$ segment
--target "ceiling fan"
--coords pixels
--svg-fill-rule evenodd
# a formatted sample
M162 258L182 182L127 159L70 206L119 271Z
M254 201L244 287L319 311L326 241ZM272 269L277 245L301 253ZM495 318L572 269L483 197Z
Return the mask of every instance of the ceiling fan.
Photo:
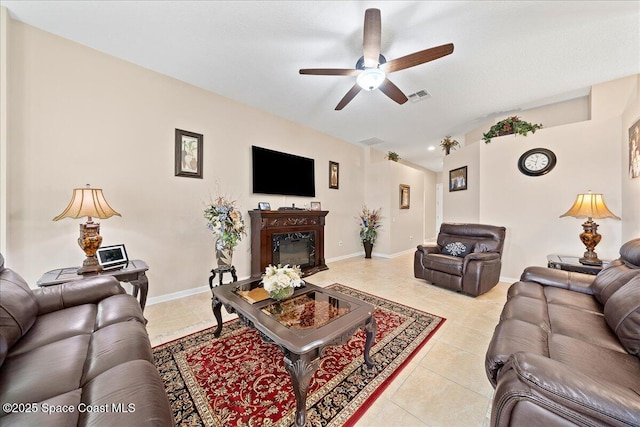
M404 104L408 99L401 90L386 77L387 74L422 64L443 57L452 53L455 47L451 43L423 50L389 61L380 53L381 39L381 17L379 9L367 9L365 13L363 39L363 56L358 60L354 69L300 69L299 74L339 76L357 76L356 84L352 87L337 105L334 110L342 110L362 89L370 91L378 89L398 104Z

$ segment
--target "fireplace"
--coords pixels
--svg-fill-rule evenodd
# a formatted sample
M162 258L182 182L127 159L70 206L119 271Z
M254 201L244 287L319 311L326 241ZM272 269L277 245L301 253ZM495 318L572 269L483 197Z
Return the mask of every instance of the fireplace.
M279 264L300 265L304 276L329 268L325 265L324 253L324 230L326 211L287 210L281 211L266 211L254 210L249 212L251 219L251 278L259 278L264 273L266 266Z
M315 232L299 232L297 233L272 234L272 260L273 264L292 265L298 265L302 268L315 266Z

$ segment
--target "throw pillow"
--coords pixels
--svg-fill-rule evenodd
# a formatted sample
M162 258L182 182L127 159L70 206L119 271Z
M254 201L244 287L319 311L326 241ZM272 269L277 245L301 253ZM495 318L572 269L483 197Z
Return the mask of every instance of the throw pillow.
M465 243L458 241L455 241L448 243L443 247L442 252L444 254L463 258L467 255L472 252L473 244Z

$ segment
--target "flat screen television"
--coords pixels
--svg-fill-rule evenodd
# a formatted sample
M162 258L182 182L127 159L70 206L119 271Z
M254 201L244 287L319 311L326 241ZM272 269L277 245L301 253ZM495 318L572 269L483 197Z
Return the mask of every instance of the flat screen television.
M315 197L315 181L314 160L309 158L280 152L259 147L252 146L253 193Z

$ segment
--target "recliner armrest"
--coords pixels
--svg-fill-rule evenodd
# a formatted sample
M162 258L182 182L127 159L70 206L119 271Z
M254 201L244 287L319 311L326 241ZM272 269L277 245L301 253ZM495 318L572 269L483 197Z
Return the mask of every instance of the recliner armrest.
M104 299L110 296L127 293L116 278L112 276L94 276L88 278L56 285L38 288L33 290L38 307L38 315L40 315L66 308L83 304L95 304Z
M514 406L523 401L527 401L534 405L562 416L563 408L567 413L567 419L572 419L572 414L576 413L589 419L594 419L606 425L636 425L640 419L640 405L638 405L638 390L633 390L601 378L588 375L565 364L540 355L524 352L518 352L513 354L499 373L495 399L493 404L492 425L512 425L508 419ZM539 411L531 414L532 419L540 415ZM527 417L523 412L518 416ZM510 420L517 423L519 420Z
M582 273L566 271L544 267L532 266L525 269L521 276L520 281L526 281L535 282L545 286L550 286L567 289L578 292L593 295L592 284L596 276Z
M437 254L441 252L439 246L434 244L429 244L425 245L419 245L417 246L417 250L422 252L424 254Z

